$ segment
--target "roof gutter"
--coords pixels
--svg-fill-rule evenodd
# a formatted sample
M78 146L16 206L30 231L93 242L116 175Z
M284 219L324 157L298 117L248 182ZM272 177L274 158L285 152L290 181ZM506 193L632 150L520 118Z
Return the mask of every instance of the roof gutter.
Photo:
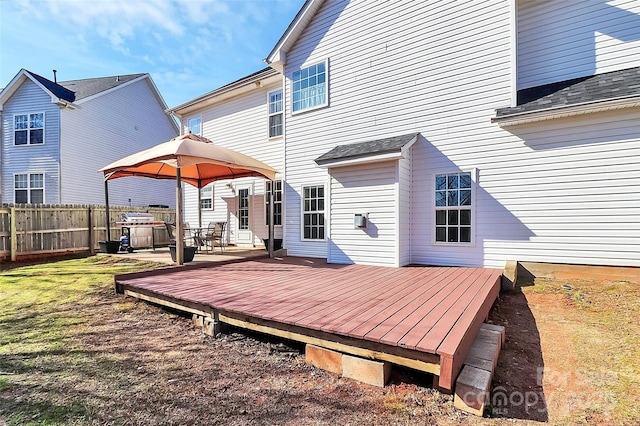
M388 153L382 153L374 155L367 155L354 157L350 157L338 159L316 160L317 166L323 168L344 167L362 164L367 164L386 161L399 160L404 158L400 150Z
M77 104L62 99L58 99L53 103L64 109L73 110L80 108Z
M501 127L505 127L548 120L575 116L592 113L616 110L626 108L640 107L640 95L633 95L635 96L612 99L603 101L596 101L577 104L567 106L565 105L542 110L538 110L500 116L492 117L491 122L496 123Z

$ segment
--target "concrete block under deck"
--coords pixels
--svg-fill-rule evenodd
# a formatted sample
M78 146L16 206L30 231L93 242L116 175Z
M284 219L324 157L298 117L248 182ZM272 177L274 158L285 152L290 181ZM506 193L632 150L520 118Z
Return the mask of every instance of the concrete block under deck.
M375 386L384 387L390 377L392 366L390 363L371 360L349 355L312 345L307 344L306 351L306 363L342 376Z
M486 405L489 400L491 382L501 347L504 341L505 327L483 323L465 360L464 366L456 382L454 400L454 407L472 414L482 416Z
M305 353L306 363L327 371L340 375L342 374L342 353L313 345L307 344L306 346Z

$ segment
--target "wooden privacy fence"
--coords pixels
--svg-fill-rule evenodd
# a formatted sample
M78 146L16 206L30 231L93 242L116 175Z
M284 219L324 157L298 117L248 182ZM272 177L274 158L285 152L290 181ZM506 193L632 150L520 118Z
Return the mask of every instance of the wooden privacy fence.
M99 240L106 240L106 214L105 207L100 205L36 205L14 204L0 206L0 259L14 261L21 258L43 257L67 253L84 252L96 253ZM140 208L124 206L110 206L111 230L112 239L120 239L120 229L115 226L115 222L120 221L122 214L131 212L142 213L151 213L156 221L175 222L175 209L161 208ZM169 237L165 229L153 229L156 245L169 245Z

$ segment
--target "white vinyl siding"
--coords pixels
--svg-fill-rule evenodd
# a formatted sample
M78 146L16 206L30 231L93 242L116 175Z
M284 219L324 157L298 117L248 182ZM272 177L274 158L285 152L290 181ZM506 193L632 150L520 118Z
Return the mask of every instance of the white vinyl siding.
M404 153L405 158L398 160L398 184L397 188L398 196L398 204L396 214L396 244L398 248L398 266L404 266L411 263L411 248L413 239L412 232L411 220L413 192L412 181L412 148Z
M396 254L398 250L396 237L397 229L396 215L397 197L397 161L387 161L387 162L348 167L331 168L331 234L328 258L331 263L352 263L394 266L399 266ZM355 228L354 223L354 214L367 215L366 228Z
M81 103L81 108L61 111L61 177L62 181L60 202L72 204L104 204L104 188L103 175L96 171L109 163L134 153L167 141L177 135L177 128L171 123L172 119L164 113L164 106L154 93L150 80L143 78ZM130 205L135 206L162 205L175 206L175 181L133 177L126 177L108 181L110 201L112 205ZM49 124L47 120L47 132Z
M285 196L287 250L290 255L327 257L326 246L306 246L299 242L299 193L291 188L327 178L327 170L318 168L313 160L338 145L374 140L416 131L421 134L413 149L410 186L405 184L400 202L411 207L411 212L399 211L396 216L411 222L398 224L403 265L411 255L411 262L470 265L485 264L481 250L466 247L460 248L448 247L433 249L431 226L433 204L431 191L432 173L438 170L474 168L476 157L489 147L496 150L507 133L489 122L496 109L509 104L511 99L510 0L486 2L467 1L453 2L372 2L361 0L342 2L326 0L287 56L285 98L291 98L290 72L331 57L331 107L318 110L311 114L292 114L290 105L286 105L287 141L286 179L288 184ZM389 214L397 214L394 205ZM390 252L389 256L396 258L397 252ZM402 177L409 178L405 168ZM409 21L420 25L407 25Z
M588 264L640 266L637 243L640 239L640 203L637 196L640 179L640 110L635 108L504 128L491 124L495 109L509 105L511 99L510 44L510 1L397 3L359 1L339 2L327 0L287 56L285 75L306 63L331 57L331 107L309 114L292 115L287 109L287 183L293 187L326 178L327 170L315 167L314 159L338 145L369 140L416 131L421 135L412 148L411 197L401 201L410 205L410 241L400 233L400 246L410 243L411 263L502 268L506 260ZM475 245L433 244L435 228L433 216L434 177L437 172L477 169L475 200ZM286 193L288 252L294 255L320 255L322 248L293 243L299 234L299 193L290 189ZM332 232L329 244L332 254L355 243ZM571 76L556 75L532 79L528 84L541 84ZM621 56L638 65L633 49ZM343 209L360 211L356 198ZM330 205L331 221L338 219ZM543 7L559 2L537 2ZM628 49L638 42L626 41ZM607 2L622 7L621 2Z
M59 193L60 183L60 108L51 103L51 97L38 86L27 78L5 103L0 116L2 125L0 130L2 144L0 157L2 161L1 176L0 180L2 187L2 203L14 203L14 175L27 173L31 171L44 174L44 185L46 189L44 203L49 204L60 203ZM14 145L14 135L15 115L34 114L43 114L45 126L42 139L47 143L30 145ZM97 175L95 166L92 171L92 175Z
M518 78L518 88L521 89L573 78L592 75L638 66L640 62L640 2L625 0L597 1L571 0L551 0L547 1L522 0L518 1L518 46L517 50Z

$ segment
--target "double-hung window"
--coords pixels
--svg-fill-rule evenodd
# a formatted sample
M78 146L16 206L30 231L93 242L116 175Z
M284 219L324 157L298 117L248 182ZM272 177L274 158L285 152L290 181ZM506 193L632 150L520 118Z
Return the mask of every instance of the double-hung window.
M294 72L292 76L292 109L293 113L316 108L328 105L328 83L327 62L325 61L299 70Z
M188 120L188 126L187 124L188 130L189 132L195 135L201 135L201 118L199 117L193 117Z
M14 202L21 204L44 204L44 173L26 173L24 174L18 174L14 175Z
M303 186L303 239L308 240L325 240L325 209L324 205L325 189L323 185L315 186Z
M458 173L435 174L435 239L436 243L461 243L463 244L472 242L472 208L473 184L472 174L468 172L462 172Z
M275 183L273 200L274 198L274 225L278 226L282 225L282 180L276 180ZM270 221L270 214L269 193L271 192L272 182L273 181L267 180L265 187L266 221L266 225L269 225Z
M44 144L44 113L30 113L28 114L19 114L14 116L14 145L29 145Z
M283 132L283 107L282 90L277 90L268 93L268 104L269 112L268 116L269 128L269 138L272 138L282 136Z
M213 184L210 184L200 189L200 206L201 210L213 210L213 192L214 194L213 188Z

